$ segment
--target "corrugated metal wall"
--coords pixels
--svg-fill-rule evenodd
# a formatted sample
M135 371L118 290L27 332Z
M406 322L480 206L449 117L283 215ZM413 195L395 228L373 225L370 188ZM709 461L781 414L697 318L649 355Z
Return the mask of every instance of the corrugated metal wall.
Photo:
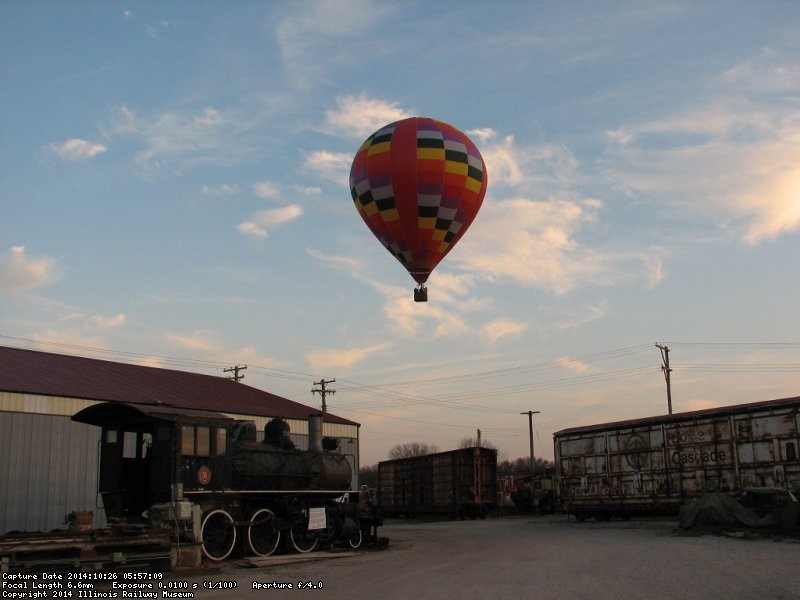
M62 527L65 515L74 510L95 510L94 526L98 527L104 524L104 512L96 507L97 444L101 430L93 426L72 422L69 417L35 414L0 412L0 534L11 530L32 531L47 531Z

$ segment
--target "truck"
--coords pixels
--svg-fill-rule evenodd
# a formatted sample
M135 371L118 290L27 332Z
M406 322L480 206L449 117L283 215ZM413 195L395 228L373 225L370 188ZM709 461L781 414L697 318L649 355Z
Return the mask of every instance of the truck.
M454 518L485 518L495 506L497 495L497 450L481 447L471 447L449 451L384 461L378 463L378 503L383 517L395 516L438 515Z
M627 518L636 513L677 513L681 506L709 492L735 492L750 488L781 488L800 493L800 397L774 400L564 429L554 434L554 453L557 470L557 488L562 509L580 521L590 517L603 520L616 516Z

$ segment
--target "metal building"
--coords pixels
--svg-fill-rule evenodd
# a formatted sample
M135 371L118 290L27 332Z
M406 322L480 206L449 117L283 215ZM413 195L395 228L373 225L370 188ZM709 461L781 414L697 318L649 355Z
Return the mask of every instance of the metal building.
M94 511L94 527L104 526L103 515L96 492L97 486L99 428L71 421L69 417L84 408L105 400L150 405L163 405L222 413L237 419L254 420L262 438L264 425L273 417L282 417L290 425L292 440L300 450L308 448L308 416L320 410L223 377L44 352L0 346L0 509L0 533L11 531L47 531L62 527L66 515L73 511ZM359 462L359 424L326 412L322 435L339 440L338 452L347 456L357 481Z

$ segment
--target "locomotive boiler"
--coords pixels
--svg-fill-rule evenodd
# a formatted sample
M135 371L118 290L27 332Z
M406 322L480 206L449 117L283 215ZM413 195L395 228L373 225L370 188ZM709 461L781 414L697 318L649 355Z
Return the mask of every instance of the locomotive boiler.
M362 541L357 492L351 490L352 470L348 457L335 451L333 443L323 447L321 415L309 417L309 450L296 449L289 436L289 425L281 419L272 419L265 428L263 441L258 441L253 421L238 421L218 413L180 409L163 405L148 405L108 402L91 406L73 415L72 420L101 427L99 490L108 523L134 523L175 528L179 543L196 542L209 560L225 560L238 546L247 553L262 557L274 553L284 540L288 547L299 552L310 552L322 541L340 540L356 549Z

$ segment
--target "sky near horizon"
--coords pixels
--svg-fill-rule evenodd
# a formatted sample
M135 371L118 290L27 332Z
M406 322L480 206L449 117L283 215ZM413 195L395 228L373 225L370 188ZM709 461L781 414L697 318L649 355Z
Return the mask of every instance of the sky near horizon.
M4 1L0 9L0 344L219 374L235 364L247 365L244 383L311 405L320 404L312 383L335 378L329 411L361 423L361 464L383 461L393 445L420 440L450 450L477 430L508 459L528 455L528 410L535 410L536 455L552 458L552 433L566 427L661 414L667 410L660 344L670 347L673 409L681 411L800 395L800 2L515 2L415 1L260 2ZM347 188L350 165L363 139L388 122L415 115L437 118L467 132L485 158L490 185L473 226L428 279L429 303L413 303L413 280L362 223Z

